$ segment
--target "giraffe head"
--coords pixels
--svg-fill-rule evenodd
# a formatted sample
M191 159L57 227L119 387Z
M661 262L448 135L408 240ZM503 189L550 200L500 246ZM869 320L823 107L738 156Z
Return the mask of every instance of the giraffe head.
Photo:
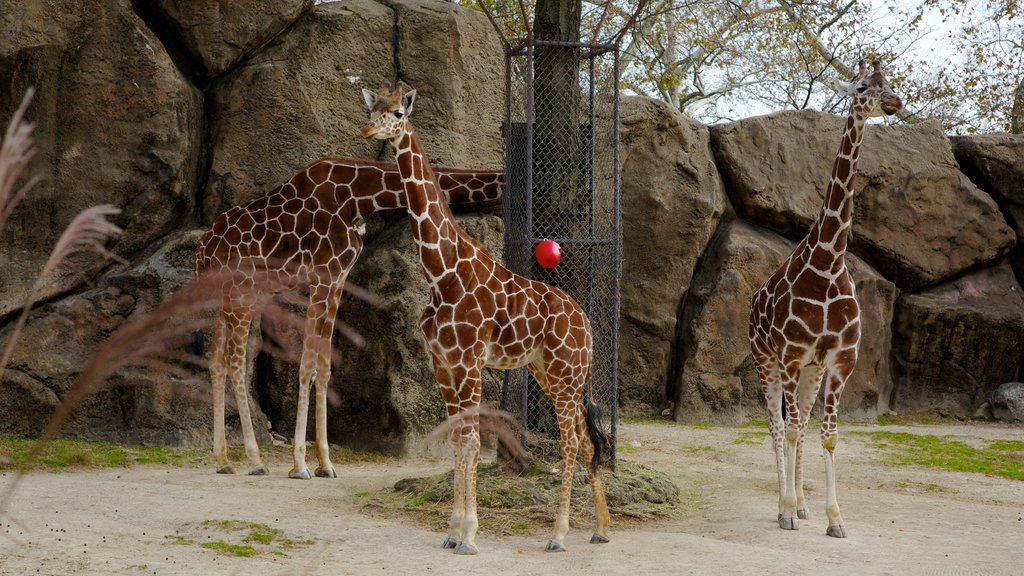
M847 83L836 79L833 83L833 88L841 94L850 96L853 100L850 110L863 117L873 117L896 114L903 108L902 101L895 93L883 73L880 59L873 60L870 71L865 60L861 59L859 63L859 75L855 82Z
M363 138L375 138L381 140L394 139L410 129L408 125L408 116L412 111L416 95L415 89L404 92L400 85L393 90L382 88L376 93L366 89L362 90L364 101L369 111L369 122L361 128Z

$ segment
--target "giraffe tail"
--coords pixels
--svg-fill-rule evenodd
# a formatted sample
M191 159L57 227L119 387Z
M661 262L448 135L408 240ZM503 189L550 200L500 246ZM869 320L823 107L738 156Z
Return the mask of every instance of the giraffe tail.
M191 333L191 338L189 346L189 353L197 358L201 358L205 353L206 344L204 332L201 330L196 330Z
M604 432L601 423L601 409L587 397L584 401L584 415L589 437L594 448L593 458L590 464L590 473L596 472L599 467L608 460L611 452L611 446L608 437Z

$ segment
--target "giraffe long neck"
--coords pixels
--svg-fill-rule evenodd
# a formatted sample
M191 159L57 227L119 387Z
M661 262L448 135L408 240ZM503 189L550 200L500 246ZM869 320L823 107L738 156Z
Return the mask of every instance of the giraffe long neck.
M831 176L820 213L812 227L809 237L817 239L817 245L826 245L837 260L842 259L847 248L847 243L852 221L854 194L852 185L857 169L866 118L854 113L851 108L838 153L834 162Z
M457 238L458 232L449 208L439 191L427 158L416 134L410 127L392 140L408 205L408 213L413 238L418 250L423 271L428 281L433 283L447 272L453 269L458 253Z

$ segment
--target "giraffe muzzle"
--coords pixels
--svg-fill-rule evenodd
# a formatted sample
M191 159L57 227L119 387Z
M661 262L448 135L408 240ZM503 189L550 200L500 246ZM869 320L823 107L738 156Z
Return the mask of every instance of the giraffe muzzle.
M366 138L370 138L374 136L377 131L376 127L372 124L366 124L361 127L361 131L362 137Z

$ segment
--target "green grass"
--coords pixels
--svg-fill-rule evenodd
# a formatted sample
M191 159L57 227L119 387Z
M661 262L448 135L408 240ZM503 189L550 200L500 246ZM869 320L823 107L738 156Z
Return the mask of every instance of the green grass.
M224 554L242 557L250 557L259 553L252 545L238 545L220 541L212 541L199 544L202 548L214 550Z
M770 436L769 432L759 431L746 431L738 433L740 434L733 442L733 444L740 445L745 444L760 445L764 443L764 439Z
M0 469L15 469L20 468L58 470L78 468L112 468L153 463L179 465L204 459L205 451L197 450L184 450L163 446L127 446L106 442L56 439L45 443L37 458L32 462L31 452L37 441L32 439L15 439L5 438L0 440Z
M242 520L206 520L196 524L187 524L181 529L181 533L165 536L168 543L178 545L191 545L214 551L226 555L242 557L250 557L262 554L283 556L285 550L312 545L314 541L307 539L298 540L285 537L283 531L261 523Z
M874 442L875 447L885 452L885 460L895 465L915 465L961 472L977 473L999 476L1015 480L1024 480L1024 442L1014 441L1001 441L989 442L985 448L978 448L947 436L923 435L902 432L877 431L873 432L855 432L851 433L867 436Z

